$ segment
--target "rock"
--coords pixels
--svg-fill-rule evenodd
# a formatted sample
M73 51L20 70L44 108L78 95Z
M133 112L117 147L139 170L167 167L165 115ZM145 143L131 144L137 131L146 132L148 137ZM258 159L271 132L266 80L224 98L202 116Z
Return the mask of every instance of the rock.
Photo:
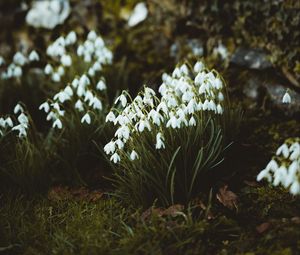
M273 108L279 111L287 116L291 116L298 115L300 114L300 93L292 89L289 89L289 94L291 97L291 103L287 104L282 103L282 99L287 89L287 87L283 85L276 83L267 83L263 86L265 86L267 95L271 102Z
M70 4L68 0L42 0L38 1L35 1L26 16L26 22L30 25L37 28L42 27L42 28L51 29L55 28L58 24L63 24L69 15L71 11Z
M246 67L252 69L256 69L261 70L272 67L272 63L268 60L267 55L263 50L258 49L254 49L238 48L234 54L233 55L230 61L231 63L239 66Z

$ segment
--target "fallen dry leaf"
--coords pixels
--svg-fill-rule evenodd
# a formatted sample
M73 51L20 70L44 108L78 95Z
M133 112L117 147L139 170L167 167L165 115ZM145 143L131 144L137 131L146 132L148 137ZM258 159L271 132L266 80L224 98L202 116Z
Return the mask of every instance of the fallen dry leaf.
M291 221L296 224L300 224L300 217L293 217L292 216Z
M185 206L178 204L174 204L176 205L173 205L163 211L163 215L166 216L172 216L172 217L176 216L181 212L183 211L184 207Z
M264 233L266 231L271 227L271 223L269 222L265 222L256 227L257 232L260 234Z
M219 202L223 204L226 207L230 209L237 209L237 200L238 198L236 194L229 190L228 189L228 185L225 185L220 188L218 193L216 196Z

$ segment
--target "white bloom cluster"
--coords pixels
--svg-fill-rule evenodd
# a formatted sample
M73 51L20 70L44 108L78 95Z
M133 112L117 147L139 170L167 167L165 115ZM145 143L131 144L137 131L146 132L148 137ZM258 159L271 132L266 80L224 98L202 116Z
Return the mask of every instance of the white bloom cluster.
M83 59L83 64L84 62L87 67L86 71L90 77L94 77L97 72L101 71L104 64L111 64L112 60L112 52L106 47L102 37L98 36L94 31L90 31L86 39L83 43L79 43L75 52L72 52L74 46L77 42L77 37L76 32L72 31L65 37L61 36L52 43L47 49L47 55L58 62L58 67L56 68L49 64L46 65L44 71L46 75L51 75L52 81L56 82L60 82L62 77L65 73L65 69L72 67L77 67L72 65L75 56Z
M23 73L23 69L22 68L27 64L32 62L39 61L39 56L37 52L33 50L34 51L31 51L28 57L23 54L20 52L15 53L15 54L13 57L13 62L7 66L7 69L2 73L1 74L1 78L5 80L13 78L17 78L21 77ZM5 63L3 57L0 61L0 66Z
M275 186L277 186L280 184L289 189L290 193L294 195L300 194L300 138L294 139L289 139L276 150L276 155L268 164L265 169L264 169L258 174L257 179L259 181L266 179Z
M75 78L70 85L68 85L62 90L56 94L54 96L52 100L47 101L40 105L39 109L44 110L47 114L47 120L53 122L53 128L62 129L62 118L65 114L65 110L62 109L62 107L65 102L69 103L74 104L74 109L83 115L81 122L89 124L91 123L91 117L89 113L93 111L101 111L103 107L102 100L96 95L106 89L104 78L101 78L93 89L91 81L87 75L83 74L80 78Z
M105 78L101 77L97 80L97 83L93 82L97 79L96 75L101 71L104 64L110 64L112 61L112 53L106 47L102 38L100 37L93 31L88 34L87 39L83 44L79 44L75 53L67 53L68 46L76 44L77 40L76 32L72 31L65 37L60 37L51 45L47 48L47 54L54 59L58 59L61 64L57 69L57 72L49 63L45 68L45 73L51 76L53 81L60 81L62 76L65 72L65 68L72 66L73 60L71 56L77 55L79 57L83 57L82 61L88 66L86 70L87 74L77 74L78 76L69 84L55 95L52 99L47 101L40 105L39 109L44 110L47 114L47 120L53 122L52 127L60 129L63 127L62 118L66 114L62 107L66 102L68 105L73 104L75 110L83 115L81 122L83 123L90 124L92 119L90 113L94 111L101 111L103 107L103 103L98 94L106 90Z
M14 114L19 114L17 118L18 123L15 126L12 119L10 116L9 116L5 118L3 117L0 118L0 136L3 136L10 131L17 131L19 132L18 135L20 138L28 136L27 135L27 130L29 126L29 121L27 115L26 115L23 107L19 104L17 104L14 109Z
M143 92L141 92L129 104L127 95L125 91L118 97L115 103L120 103L123 108L123 111L113 110L106 116L106 121L112 122L116 125L119 126L115 134L115 138L104 147L106 154L111 155L111 160L115 163L121 161L121 156L128 157L132 160L139 158L136 151L126 152L125 145L133 139L133 134L138 134L146 131L150 131L156 134L155 148L158 150L165 148L164 130L169 128L174 129L197 125L197 115L199 118L200 113L206 112L215 116L223 114L224 104L224 94L223 96L224 85L218 74L214 71L207 70L202 62L197 62L193 68L189 68L186 64L176 67L171 76L167 74L163 74L162 78L163 82L159 88L160 100L151 88L145 87ZM118 112L117 117L114 112Z
M26 22L30 25L38 28L40 27L48 29L52 29L58 25L58 24L62 24L69 15L71 11L71 7L69 1L67 0L45 0L41 1L34 1L32 7L26 16Z

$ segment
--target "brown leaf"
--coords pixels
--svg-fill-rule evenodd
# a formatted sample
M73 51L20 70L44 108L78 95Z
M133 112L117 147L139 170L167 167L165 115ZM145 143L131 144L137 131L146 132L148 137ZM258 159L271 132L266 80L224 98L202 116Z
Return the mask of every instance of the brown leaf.
M249 186L252 187L259 187L259 184L255 181L251 181L245 180L244 183Z
M296 224L300 224L300 217L293 217L292 216L291 221Z
M152 215L156 215L156 216L160 217L162 216L164 211L160 208L156 208L152 206L142 213L141 218L144 222L145 221L150 219Z
M183 211L184 207L185 206L178 204L174 204L176 205L173 205L166 209L162 212L162 215L167 216L172 216L172 217L176 216L181 212Z
M228 189L228 185L225 185L219 189L219 193L216 196L219 202L223 204L226 207L230 209L237 209L237 200L238 198L236 194L229 190Z
M260 234L264 233L266 231L271 227L271 223L269 222L265 222L256 227L257 232Z
M70 199L72 196L69 191L68 188L60 186L56 186L52 188L51 188L48 193L48 199L52 201L60 201Z

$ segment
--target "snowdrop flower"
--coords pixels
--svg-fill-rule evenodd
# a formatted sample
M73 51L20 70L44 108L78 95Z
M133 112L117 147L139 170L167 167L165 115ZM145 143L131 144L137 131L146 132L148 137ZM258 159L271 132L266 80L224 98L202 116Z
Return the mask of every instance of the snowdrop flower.
M159 133L157 133L156 138L156 149L163 149L165 148L165 144L164 144L162 135L159 131Z
M54 82L60 82L61 81L61 77L59 73L55 72L56 73L53 73L51 77Z
M57 118L53 123L52 127L55 128L62 129L62 124L61 120Z
M8 127L13 127L13 122L11 118L9 117L8 116L5 120L5 125Z
M34 61L39 61L39 59L40 59L38 54L34 49L32 52L31 50L31 54L30 52L28 59L29 57L29 61L33 62Z
M42 103L39 107L39 110L44 110L46 114L47 113L48 113L50 109L50 106L48 102L46 102Z
M65 70L63 66L59 66L57 70L57 73L61 76L63 76L65 74Z
M26 57L20 52L17 52L13 57L13 62L18 65L22 66L25 65L25 64L27 61Z
M116 99L115 104L116 104L120 101L123 108L125 107L127 103L127 99L125 95L122 94Z
M106 89L106 85L103 80L100 80L97 84L96 88L100 91L102 91Z
M77 41L77 37L75 32L73 31L71 31L66 37L65 41L66 45L71 45L73 44Z
M14 108L14 114L23 113L24 111L23 107L19 104L17 104Z
M53 69L51 65L49 64L48 63L45 67L44 72L46 75L50 75L53 71Z
M135 153L137 152L133 150L130 155L130 159L133 161L139 158L137 153Z
M110 160L114 162L115 164L119 162L120 160L120 156L116 153L115 153L111 156Z
M114 122L116 118L114 113L111 111L107 114L106 119L105 121L108 122Z
M18 133L19 138L26 137L27 135L26 127L24 125L20 124L12 128L13 131L19 131L19 135Z
M13 71L13 76L17 78L22 76L22 74L23 72L21 67L17 66L16 66Z
M91 106L92 104L93 109L98 110L102 110L102 104L100 100L96 97L94 97L91 102Z
M131 27L135 26L146 19L148 14L148 10L146 4L144 2L140 2L142 3L139 3L135 6L133 11L130 17L129 18L128 22L128 26Z
M194 66L194 71L197 73L201 72L205 67L203 63L199 61L198 60Z
M192 116L189 121L189 126L196 126L196 121L194 117Z
M266 169L265 169L263 170L259 173L257 177L257 181L261 181L263 179L267 179L270 183L272 179L270 172Z
M84 111L84 109L82 101L79 99L78 99L75 104L75 109L76 109L80 112Z
M289 149L288 147L285 143L283 144L277 149L276 154L277 155L281 155L281 154L286 158L288 158L289 154Z
M91 118L89 114L87 113L82 117L81 122L81 123L85 123L84 122L88 124L92 123L91 122Z
M291 102L291 97L288 92L287 90L282 99L282 103L290 104Z
M64 55L61 57L61 61L62 65L68 67L72 65L72 60L70 56L68 55Z
M72 82L71 84L74 89L76 89L77 88L79 84L79 81L76 77Z
M299 181L295 181L295 183L294 181L290 188L290 193L294 195L296 195L300 194L300 185Z
M104 146L104 150L106 154L113 154L115 152L116 148L115 143L112 141L110 142Z

